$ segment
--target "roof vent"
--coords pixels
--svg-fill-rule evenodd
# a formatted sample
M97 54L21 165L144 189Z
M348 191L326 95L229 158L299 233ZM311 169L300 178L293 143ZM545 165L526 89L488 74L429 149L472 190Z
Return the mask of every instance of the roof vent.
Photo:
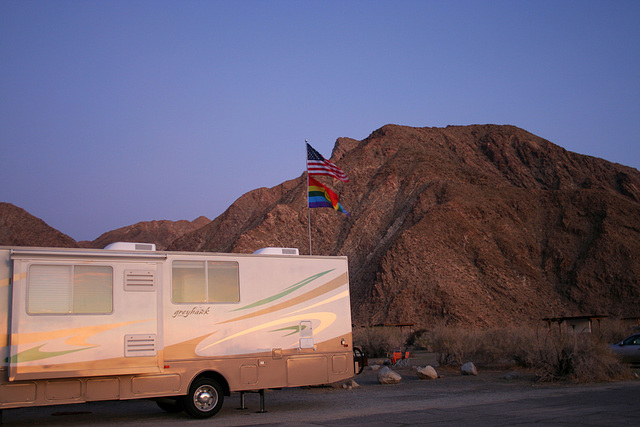
M108 245L103 249L108 250L118 250L139 251L156 251L156 244L146 243L124 242L115 242Z
M254 252L254 254L279 255L299 255L299 252L297 248L288 248L270 247L262 248Z

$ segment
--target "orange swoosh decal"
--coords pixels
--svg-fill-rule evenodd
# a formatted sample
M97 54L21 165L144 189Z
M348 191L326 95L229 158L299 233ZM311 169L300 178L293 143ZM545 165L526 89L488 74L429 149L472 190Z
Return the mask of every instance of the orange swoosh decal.
M43 332L12 334L12 341L17 337L17 342L11 344L26 344L44 341L48 341L59 338L69 337L64 343L79 346L92 346L96 344L87 343L86 340L92 336L108 330L117 328L137 323L149 321L153 319L145 319L104 325L100 325Z

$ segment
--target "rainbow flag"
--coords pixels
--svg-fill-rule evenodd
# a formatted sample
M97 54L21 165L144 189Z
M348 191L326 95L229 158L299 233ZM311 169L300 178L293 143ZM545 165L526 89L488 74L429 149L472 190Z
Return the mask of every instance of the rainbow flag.
M351 216L343 207L339 202L338 195L315 179L309 176L308 178L309 186L308 191L309 199L308 197L309 208L314 208L329 207L334 209L339 212L345 213L349 217Z

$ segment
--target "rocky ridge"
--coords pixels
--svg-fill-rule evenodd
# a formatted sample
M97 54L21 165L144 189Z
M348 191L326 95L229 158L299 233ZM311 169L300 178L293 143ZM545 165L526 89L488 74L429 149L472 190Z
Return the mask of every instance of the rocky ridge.
M75 240L51 227L41 219L30 214L25 210L10 203L0 202L0 245L13 246L31 246L54 247L66 247L70 248L77 247Z
M25 210L10 203L0 202L0 245L12 246L66 247L71 248L80 247L101 249L111 243L122 241L155 243L158 250L163 250L173 241L184 234L192 232L208 224L210 220L203 216L191 221L184 220L174 221L165 220L141 222L104 233L94 241L82 241L78 242L50 226L42 220L30 214Z
M571 152L514 126L480 125L421 129L387 124L362 141L338 138L331 159L351 177L351 183L322 180L341 195L341 202L352 215L351 219L328 209L313 209L312 216L313 254L349 256L353 316L355 324L403 323L428 324L435 321L484 326L535 321L545 317L586 315L637 316L640 297L640 173L635 169ZM298 247L302 253L308 253L305 174L271 189L262 188L246 194L210 224L173 242L168 248L178 250L249 252L265 246Z
M349 256L353 322L357 325L413 323L418 327L438 323L485 326L533 322L545 317L580 315L640 316L640 261L640 173L635 169L567 151L548 141L513 126L484 125L420 128L386 125L361 141L348 138L337 139L331 159L352 178L347 184L324 177L317 178L336 191L351 218L326 208L311 210L313 254ZM259 188L243 195L213 222L203 217L193 221L148 221L105 233L93 242L79 242L82 247L103 247L114 241L147 241L169 250L249 253L266 246L297 247L302 254L309 253L305 174L271 188ZM0 244L73 247L79 244L12 204L0 203Z
M83 247L100 249L114 242L142 242L155 243L158 250L165 250L169 244L182 235L192 232L210 223L209 219L203 216L201 216L193 221L181 220L177 221L163 220L145 221L104 233L96 239L90 242L86 241L79 242L79 245Z

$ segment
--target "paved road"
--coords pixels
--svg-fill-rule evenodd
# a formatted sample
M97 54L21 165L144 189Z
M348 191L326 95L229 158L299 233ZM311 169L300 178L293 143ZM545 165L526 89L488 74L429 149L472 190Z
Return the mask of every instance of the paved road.
M476 377L461 376L455 371L444 372L444 378L431 381L418 380L411 370L398 370L404 379L397 385L379 385L373 371L367 371L355 379L361 386L351 390L326 388L300 388L266 391L266 413L258 413L260 397L256 394L246 394L247 410L239 410L239 394L234 394L225 400L224 408L211 420L193 420L183 413L175 414L164 413L151 401L106 402L4 411L3 420L5 425L120 425L173 425L186 422L190 425L212 424L222 426L269 425L289 426L348 425L386 426L395 425L501 426L526 425L638 426L640 418L640 380L633 381L584 385L534 385L528 375L509 381L503 379L504 372L494 371L482 372Z

